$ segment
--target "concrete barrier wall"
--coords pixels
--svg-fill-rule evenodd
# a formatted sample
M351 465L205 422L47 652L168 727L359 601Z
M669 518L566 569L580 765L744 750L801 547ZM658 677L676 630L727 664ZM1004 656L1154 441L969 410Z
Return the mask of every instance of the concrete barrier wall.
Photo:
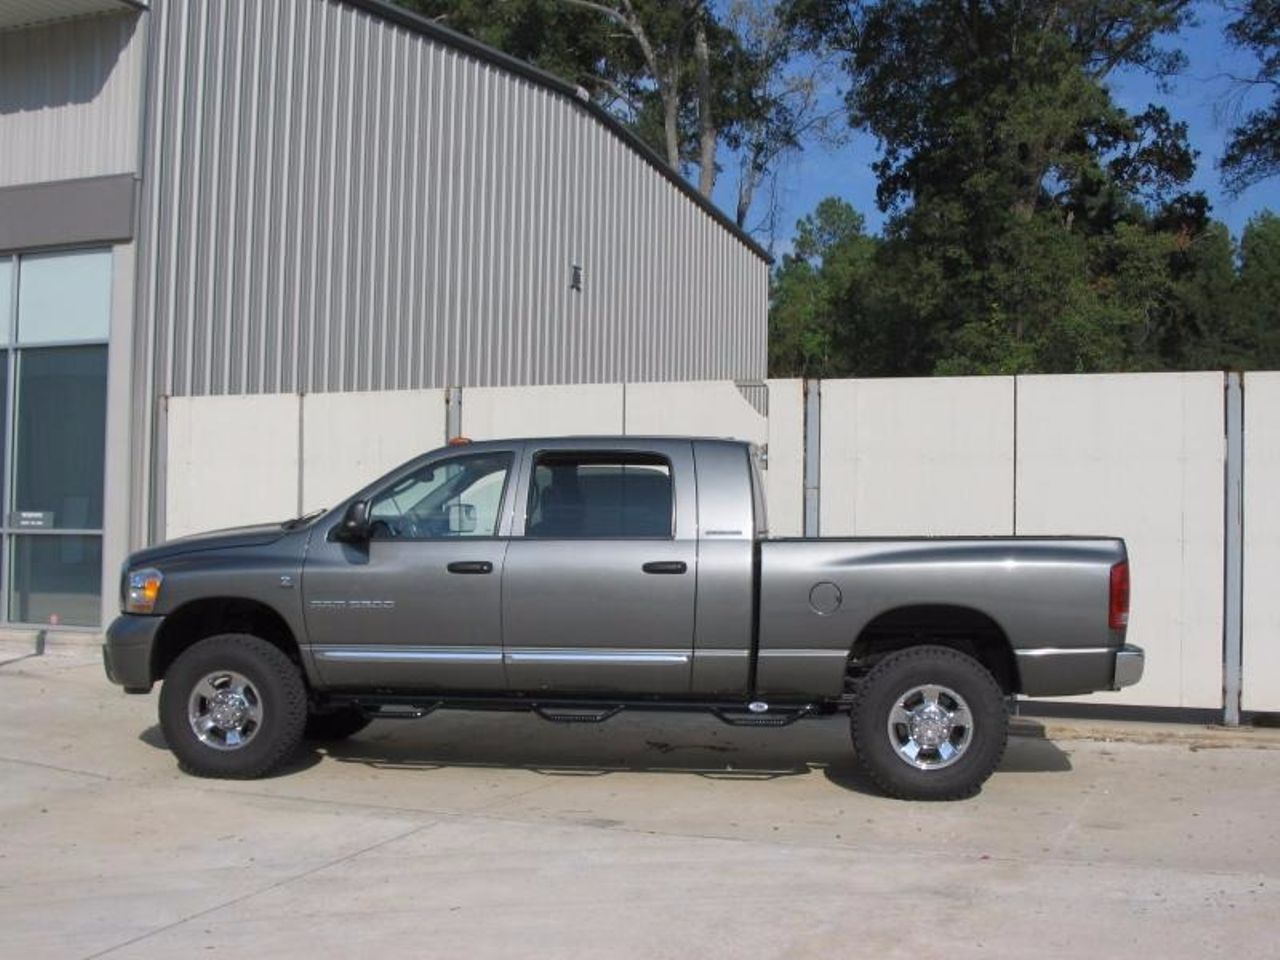
M1014 447L1014 381L1011 377L896 380L828 380L821 383L821 532L822 536L1007 535L1013 533Z
M1020 377L1017 386L1017 533L1023 535L1117 535L1125 538L1131 559L1132 597L1130 638L1149 652L1143 683L1118 693L1092 695L1094 701L1140 705L1215 708L1222 704L1224 453L1224 391L1221 373Z
M770 535L776 537L796 537L804 533L805 381L796 379L775 379L767 381L769 406L767 441L767 468L764 472Z
M624 388L622 384L470 388L462 391L461 416L461 435L477 440L557 435L618 434L624 432Z
M300 470L300 422L301 396L273 395L182 397L168 398L166 420L165 539L216 528L272 521L296 515L299 508Z
M302 399L301 492L301 512L307 512L333 505L408 459L443 444L446 439L446 391L440 390L308 394Z
M1280 712L1280 372L1249 373L1244 376L1244 494L1243 635L1243 710Z
M768 381L770 416L757 412L731 381L698 381L671 383L472 388L462 390L460 434L476 440L508 437L607 434L732 437L770 446L769 466L764 475L771 530L777 537L802 533L803 478L803 380Z
M820 390L819 463L810 483L819 487L819 531L825 536L1118 535L1127 539L1133 564L1132 640L1149 650L1147 676L1137 688L1085 698L1104 703L1218 709L1223 706L1224 424L1224 377L1219 373L809 382L769 380L766 417L729 382L466 389L461 392L460 432L475 439L556 434L655 434L731 436L769 445L765 480L772 536L800 536L804 527L806 391ZM402 393L190 398L169 401L165 492L169 536L236 523L270 520L335 502L398 463L445 440L448 415L445 390ZM1280 592L1270 586L1280 572L1280 507L1269 492L1280 483L1280 374L1249 374L1245 390L1244 709L1280 711Z

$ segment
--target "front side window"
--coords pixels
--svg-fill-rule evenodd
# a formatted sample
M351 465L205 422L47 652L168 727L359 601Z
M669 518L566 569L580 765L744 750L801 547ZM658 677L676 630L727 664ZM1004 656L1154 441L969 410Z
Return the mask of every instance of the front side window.
M374 540L423 540L470 537L493 537L497 532L501 504L512 461L512 453L499 452L460 456L428 465L403 478L374 497L370 503L370 538Z
M667 459L651 454L585 453L550 452L536 456L527 506L526 536L536 538L578 539L619 538L668 538L672 536L672 469Z

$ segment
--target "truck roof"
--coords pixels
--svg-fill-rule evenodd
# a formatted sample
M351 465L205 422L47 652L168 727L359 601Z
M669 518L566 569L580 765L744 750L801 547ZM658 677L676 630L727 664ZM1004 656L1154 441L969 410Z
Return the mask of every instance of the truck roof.
M751 441L728 437L665 435L582 434L584 435L559 435L532 437L495 438L483 440L471 440L463 437L449 442L460 447L481 447L503 446L515 443L554 444L587 441L594 443L620 443L631 444L651 442L686 442L716 443L746 446L751 445Z

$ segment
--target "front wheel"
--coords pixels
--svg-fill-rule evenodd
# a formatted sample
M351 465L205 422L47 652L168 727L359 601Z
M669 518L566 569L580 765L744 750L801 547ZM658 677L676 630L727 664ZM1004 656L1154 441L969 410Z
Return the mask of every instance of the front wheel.
M1007 739L1008 715L1003 693L989 671L973 658L948 647L922 646L908 648L886 656L862 679L851 714L852 740L861 766L886 794L903 799L950 800L973 796L996 769L1003 755Z
M307 717L307 693L299 668L277 647L260 638L245 634L223 634L201 640L184 651L169 668L160 691L159 718L167 742L183 770L199 776L250 780L267 775L289 760L299 747Z

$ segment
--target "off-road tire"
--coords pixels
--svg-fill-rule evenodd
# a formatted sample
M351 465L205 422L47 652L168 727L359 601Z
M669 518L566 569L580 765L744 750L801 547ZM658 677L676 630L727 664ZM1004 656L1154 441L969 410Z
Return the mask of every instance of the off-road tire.
M999 765L1005 750L1008 732L1008 713L1004 693L989 671L975 659L953 648L928 645L907 648L883 657L860 681L851 714L851 734L859 765L885 794L900 799L945 801L973 797ZM937 684L955 691L967 702L973 721L970 743L955 762L940 769L920 770L905 762L892 743L887 729L890 712L899 698L915 685Z
M364 729L372 722L372 718L356 707L344 707L339 709L315 711L308 714L304 734L305 739L322 742L334 742L344 740Z
M161 686L158 715L166 741L184 771L197 776L230 779L256 779L273 772L292 758L300 744L307 718L307 693L300 669L279 648L258 637L246 634L222 634L203 639L185 650L170 667ZM235 671L251 681L262 702L261 728L242 747L231 750L217 750L200 741L189 720L188 707L193 689L207 675L222 670Z

